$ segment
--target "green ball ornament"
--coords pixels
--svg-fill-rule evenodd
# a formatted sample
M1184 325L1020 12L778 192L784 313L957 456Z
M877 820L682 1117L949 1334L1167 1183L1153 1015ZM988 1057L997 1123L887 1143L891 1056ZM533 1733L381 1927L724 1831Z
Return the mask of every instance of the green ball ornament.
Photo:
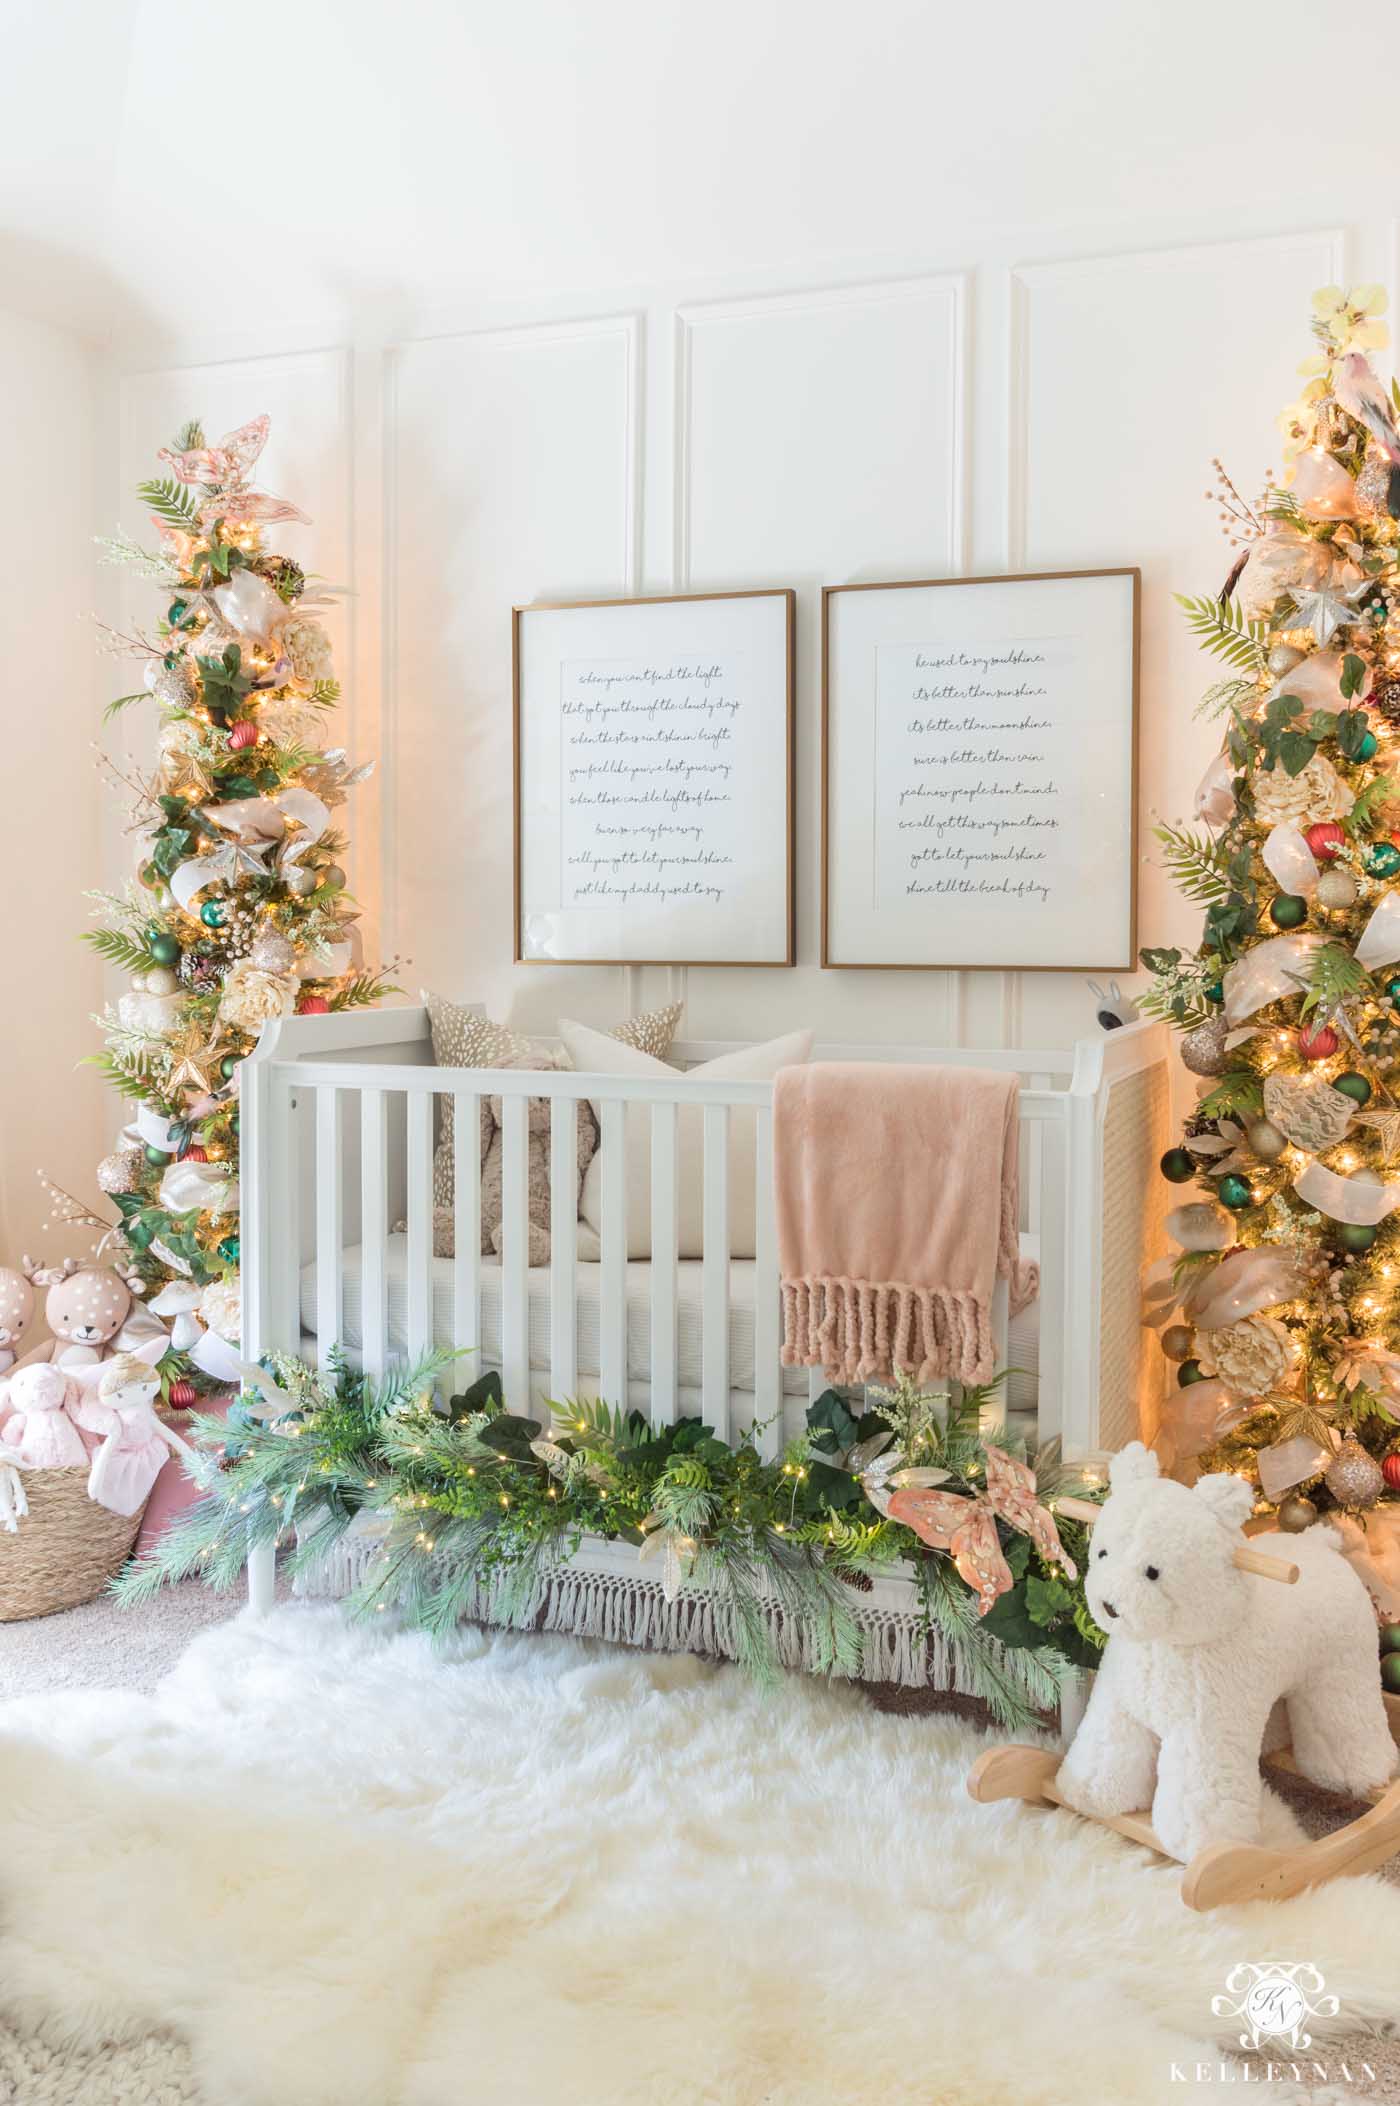
M1369 875L1381 878L1390 878L1400 871L1400 848L1390 841L1382 841L1372 846L1366 857L1366 868Z
M200 909L200 918L205 926L214 929L222 927L226 914L223 906L219 901L210 900L203 903Z
M1400 1007L1400 977L1390 979L1386 986L1386 994L1393 1006Z
M231 1054L223 1057L220 1063L220 1074L222 1079L230 1080L237 1070L240 1063L237 1056Z
M145 1160L153 1167L162 1168L169 1164L171 1157L169 1153L151 1144L147 1144L144 1149Z
M1196 1166L1189 1152L1184 1147L1173 1147L1161 1157L1159 1166L1161 1173L1169 1182L1180 1184L1189 1181L1195 1174Z
M1275 898L1269 909L1270 918L1280 930L1290 930L1300 927L1307 917L1308 909L1307 900L1300 896L1283 894Z
M1198 1360L1194 1358L1189 1358L1179 1365L1177 1379L1179 1387L1189 1387L1207 1378Z
M1368 761L1373 758L1378 749L1378 742L1375 734L1368 730L1363 736L1359 744L1356 759L1361 762Z
M1380 1665L1380 1677L1383 1688L1392 1694L1400 1694L1400 1653L1388 1653L1382 1659Z
M1380 1647L1383 1654L1400 1653L1400 1624L1390 1623L1380 1629Z
M179 941L175 936L159 930L149 930L147 934L146 943L150 956L157 965L171 967L178 963L181 953Z
M236 1111L230 1116L230 1130L236 1137L240 1132L240 1114Z
M241 1248L239 1236L231 1235L221 1240L217 1247L219 1255L229 1263L237 1263L240 1258Z
M1331 1086L1340 1093L1349 1098L1359 1107L1364 1107L1373 1095L1372 1086L1364 1076L1354 1071L1348 1071L1334 1079Z
M1242 1211L1253 1205L1253 1194L1248 1180L1237 1173L1229 1173L1219 1181L1218 1196L1222 1205L1234 1213Z
M1338 1241L1344 1251L1352 1255L1361 1255L1370 1250L1376 1241L1378 1231L1374 1226L1352 1223L1338 1224L1337 1233Z
M1222 1006L1225 998L1223 984L1221 980L1207 986L1204 991L1204 999L1216 1006Z

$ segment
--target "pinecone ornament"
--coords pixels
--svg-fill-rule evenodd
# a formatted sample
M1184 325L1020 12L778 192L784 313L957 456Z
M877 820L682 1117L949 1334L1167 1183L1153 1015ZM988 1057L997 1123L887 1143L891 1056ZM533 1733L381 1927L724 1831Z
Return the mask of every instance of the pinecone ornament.
M1325 1485L1341 1506L1351 1509L1365 1509L1375 1504L1385 1484L1382 1468L1353 1436L1349 1435L1343 1441L1333 1461L1325 1473Z
M96 1180L101 1191L110 1196L130 1194L138 1188L144 1158L140 1148L124 1148L113 1151L103 1158L97 1167Z
M1374 710L1390 725L1400 725L1400 677L1393 675L1385 675L1375 680L1366 697L1367 707Z

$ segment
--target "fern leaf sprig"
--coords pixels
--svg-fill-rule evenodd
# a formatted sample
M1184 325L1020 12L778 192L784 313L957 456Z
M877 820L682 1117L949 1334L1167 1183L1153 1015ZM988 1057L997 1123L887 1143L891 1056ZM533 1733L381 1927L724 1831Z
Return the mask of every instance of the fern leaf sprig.
M1236 668L1255 674L1265 668L1268 632L1266 623L1247 620L1237 601L1222 602L1213 596L1195 597L1177 594L1175 598L1184 611L1188 625L1202 647Z
M1210 904L1225 898L1231 889L1231 879L1222 847L1208 835L1163 823L1153 830L1164 851L1164 863L1176 886L1188 899L1201 904Z
M137 487L137 496L167 526L186 533L196 531L198 523L197 507L193 493L187 486L172 478L161 478L140 483Z

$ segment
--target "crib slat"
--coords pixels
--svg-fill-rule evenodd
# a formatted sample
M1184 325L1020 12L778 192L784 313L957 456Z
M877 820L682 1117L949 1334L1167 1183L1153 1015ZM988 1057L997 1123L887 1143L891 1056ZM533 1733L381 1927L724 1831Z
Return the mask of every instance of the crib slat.
M1066 1364L1069 1335L1066 1254L1072 1229L1068 1206L1067 1134L1063 1121L1048 1123L1043 1142L1042 1171L1044 1203L1041 1251L1039 1350L1036 1399L1038 1439L1042 1442L1065 1433Z
M722 1105L705 1105L703 1112L702 1400L703 1417L719 1439L727 1439L729 1414L729 1244L728 1221L728 1142L730 1107Z
M550 1267L550 1395L560 1403L575 1396L577 1387L576 1281L578 1160L577 1153L578 1101L563 1097L552 1100L550 1135Z
M384 1374L388 1357L387 1279L385 1265L387 1229L387 1098L385 1090L370 1088L361 1092L362 1358L366 1372L376 1378Z
M316 1089L316 1214L317 1354L319 1366L326 1367L333 1348L341 1341L343 1324L343 1187L340 1136L340 1092L333 1087Z
M1025 1158L1022 1182L1023 1203L1027 1232L1039 1236L1042 1224L1043 1122L1039 1120L1023 1121ZM1031 1076L1030 1085L1035 1091L1049 1090L1053 1079L1047 1074L1037 1073Z
M300 1270L306 1254L302 1234L303 1152L308 1124L306 1113L307 1093L304 1087L294 1083L288 1090L285 1100L285 1183L282 1190L285 1246L290 1258L284 1277L275 1283L274 1294L277 1317L277 1334L290 1352L298 1350L301 1337L300 1302Z
M777 1257L772 1150L773 1115L770 1107L758 1110L755 1153L756 1179L753 1292L754 1296L754 1368L755 1418L760 1423L759 1448L765 1460L776 1459L782 1446L782 1370L780 1362L780 1290Z
M1004 1375L1009 1365L1009 1281L999 1276L995 1283L990 1317L993 1341L993 1362L995 1372ZM981 1431L989 1433L1004 1431L1006 1423L1008 1379L1003 1379L982 1411L980 1419Z
M530 1368L528 1330L529 1260L528 1241L528 1099L522 1095L502 1095L502 1248L501 1253L502 1381L507 1410L525 1413L530 1403Z
M600 1105L601 1191L602 1220L600 1278L600 1384L603 1401L625 1408L627 1404L627 1328L626 1109L618 1100L603 1100Z
M407 1211L406 1286L406 1342L409 1355L415 1359L429 1351L433 1341L432 1268L432 1151L433 1097L432 1091L410 1091L406 1101L406 1201Z
M454 1093L454 1194L453 1345L474 1354L480 1345L481 1234L480 1229L480 1103L478 1092L459 1090ZM452 1374L468 1383L477 1379L481 1371L473 1360L465 1360Z
M651 1419L657 1427L674 1423L677 1407L677 1331L676 1326L678 1233L677 1222L677 1107L673 1101L653 1103L651 1110Z

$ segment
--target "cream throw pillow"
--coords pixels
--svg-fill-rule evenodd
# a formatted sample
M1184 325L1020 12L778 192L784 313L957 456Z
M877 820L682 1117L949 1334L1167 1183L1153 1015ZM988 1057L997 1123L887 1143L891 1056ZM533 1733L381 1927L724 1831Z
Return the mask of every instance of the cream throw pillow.
M756 1173L756 1116L741 1108L730 1113L728 1164L728 1214L731 1257L753 1258ZM678 1204L678 1247L681 1258L703 1256L703 1115L697 1107L681 1109L677 1122ZM649 1106L628 1106L626 1118L626 1174L628 1258L651 1258L650 1202L651 1152ZM557 1030L577 1071L622 1076L654 1075L676 1080L674 1067L572 1020L560 1019ZM780 1068L809 1060L813 1032L799 1031L715 1058L686 1072L689 1079L772 1080ZM580 1199L579 1257L586 1260L599 1257L602 1216L602 1148L585 1173Z

